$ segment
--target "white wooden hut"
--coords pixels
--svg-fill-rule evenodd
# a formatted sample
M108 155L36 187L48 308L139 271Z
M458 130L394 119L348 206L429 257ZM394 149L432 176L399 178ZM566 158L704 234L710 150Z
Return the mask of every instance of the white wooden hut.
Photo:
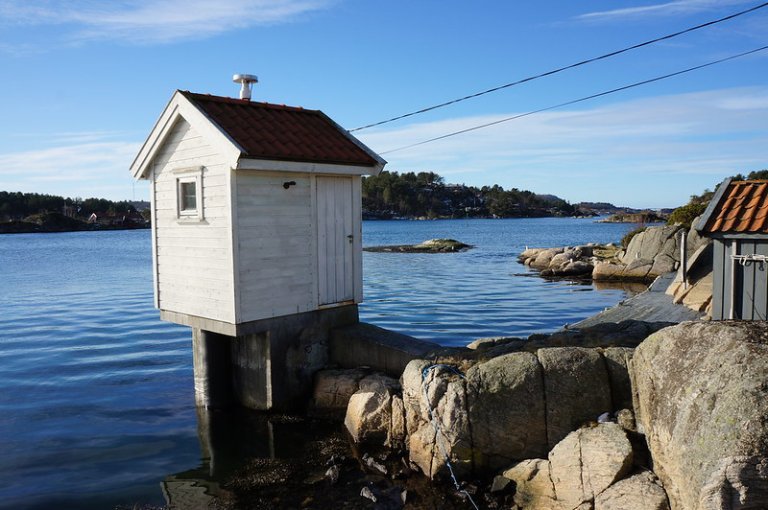
M238 338L260 333L261 344L249 350L272 359L264 365L273 371L284 363L273 358L282 350L286 356L302 330L325 320L321 312L350 306L357 321L357 305L362 299L361 176L378 174L386 162L320 111L176 90L130 167L134 178L151 181L152 238L155 303L163 319L192 327L201 346L204 342L197 337L215 334ZM272 395L260 396L252 407L272 407ZM286 322L299 325L286 333ZM269 392L273 382L262 381ZM275 319L284 319L277 328Z

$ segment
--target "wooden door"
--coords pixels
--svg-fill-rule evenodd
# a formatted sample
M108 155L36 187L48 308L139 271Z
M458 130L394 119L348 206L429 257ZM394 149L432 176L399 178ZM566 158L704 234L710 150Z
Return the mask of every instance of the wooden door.
M354 300L354 253L353 190L352 177L317 177L318 280L319 286L319 305L325 305Z

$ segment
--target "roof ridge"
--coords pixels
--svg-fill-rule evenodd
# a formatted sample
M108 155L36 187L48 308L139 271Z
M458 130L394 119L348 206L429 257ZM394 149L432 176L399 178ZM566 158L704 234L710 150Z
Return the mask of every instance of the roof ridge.
M320 113L319 110L305 108L301 106L293 106L289 105L272 103L261 101L253 101L244 99L193 92L186 90L179 90L179 92L191 99L196 100L209 101L222 103L233 104L243 106L251 106L262 107L301 112L314 113Z

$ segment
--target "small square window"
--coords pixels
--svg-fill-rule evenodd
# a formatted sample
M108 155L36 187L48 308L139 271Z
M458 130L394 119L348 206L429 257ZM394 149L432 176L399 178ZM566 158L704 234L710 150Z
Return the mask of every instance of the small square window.
M177 174L176 181L176 208L177 218L184 222L204 220L203 209L204 204L203 173L203 167L188 167L176 169L172 172Z
M197 208L197 190L196 181L190 182L180 182L180 211L185 212L194 212Z

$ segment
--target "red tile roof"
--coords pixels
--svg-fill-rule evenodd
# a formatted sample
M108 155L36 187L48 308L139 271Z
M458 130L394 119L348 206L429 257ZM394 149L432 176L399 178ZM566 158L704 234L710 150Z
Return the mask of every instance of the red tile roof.
M720 200L711 213L703 231L707 233L767 234L768 234L768 181L762 180L753 180L751 181L733 181L729 183Z
M195 93L180 90L182 95L188 99L237 144L243 149L245 158L324 163L373 167L380 164L368 151L356 144L344 130L320 111Z

